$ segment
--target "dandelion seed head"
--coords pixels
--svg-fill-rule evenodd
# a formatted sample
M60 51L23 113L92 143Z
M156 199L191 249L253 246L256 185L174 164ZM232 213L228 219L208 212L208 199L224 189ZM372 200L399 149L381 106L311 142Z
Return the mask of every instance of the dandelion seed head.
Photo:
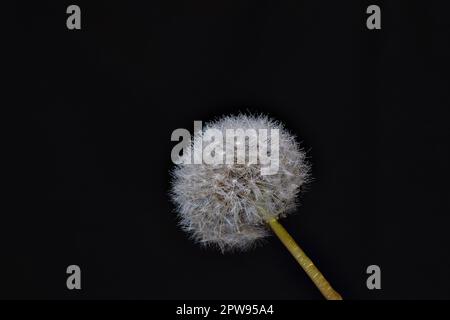
M309 166L305 158L305 154L295 137L286 130L283 124L264 115L239 114L220 118L205 125L202 132L196 133L191 141L193 146L197 140L202 138L205 131L212 128L220 130L225 138L227 129L279 129L279 165L277 173L270 175L261 175L261 163L253 164L177 164L172 171L172 183L170 195L178 214L180 227L191 235L194 240L205 246L216 246L223 252L233 250L245 250L255 245L268 235L266 219L283 217L295 210L299 193L304 185L309 179ZM246 150L250 149L250 141L246 140ZM261 207L265 213L265 217L261 212ZM182 156L190 156L189 152Z

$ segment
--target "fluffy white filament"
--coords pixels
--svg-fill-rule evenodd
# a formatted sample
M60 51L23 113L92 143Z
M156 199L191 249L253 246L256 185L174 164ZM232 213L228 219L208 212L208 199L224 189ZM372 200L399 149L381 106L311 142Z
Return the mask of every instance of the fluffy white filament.
M261 208L271 217L277 218L293 211L296 206L296 199L301 187L309 178L309 167L305 159L305 154L294 137L284 127L281 123L262 115L255 116L251 115L240 114L236 116L225 116L216 121L206 124L202 131L212 128L222 130L224 137L226 129L279 129L279 171L273 175L261 175L261 164L218 164L212 165L204 164L182 164L176 165L172 172L172 182L171 197L177 208L180 224L183 229L192 235L195 240L204 245L215 245L223 251L238 249L245 250L267 235L268 231ZM202 138L202 132L195 134L193 140Z

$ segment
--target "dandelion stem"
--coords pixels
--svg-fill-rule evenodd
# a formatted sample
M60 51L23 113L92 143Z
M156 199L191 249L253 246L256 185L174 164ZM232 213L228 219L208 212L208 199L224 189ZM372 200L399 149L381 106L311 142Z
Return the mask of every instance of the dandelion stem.
M328 300L343 300L339 293L336 292L318 269L290 235L284 227L274 218L270 218L266 221L274 232L304 270L320 291L324 297Z

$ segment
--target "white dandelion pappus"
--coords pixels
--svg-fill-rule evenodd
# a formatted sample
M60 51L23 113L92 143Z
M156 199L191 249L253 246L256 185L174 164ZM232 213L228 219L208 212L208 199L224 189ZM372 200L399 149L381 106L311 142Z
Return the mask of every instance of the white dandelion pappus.
M264 175L260 173L263 165L260 161L255 164L244 163L222 164L177 164L172 171L172 182L171 197L177 208L180 224L183 229L192 235L193 239L206 246L212 245L218 247L223 252L233 250L246 250L268 235L267 219L282 217L296 209L298 195L302 187L309 180L309 166L305 158L305 154L295 137L284 128L283 124L264 115L254 115L241 114L234 116L226 116L212 122L207 123L203 131L194 135L192 145L201 145L203 150L208 146L197 143L208 129L220 130L225 138L229 129L255 129L278 130L279 162L276 174ZM245 139L245 150L249 150L255 146L250 145L252 139ZM267 144L271 144L269 134Z

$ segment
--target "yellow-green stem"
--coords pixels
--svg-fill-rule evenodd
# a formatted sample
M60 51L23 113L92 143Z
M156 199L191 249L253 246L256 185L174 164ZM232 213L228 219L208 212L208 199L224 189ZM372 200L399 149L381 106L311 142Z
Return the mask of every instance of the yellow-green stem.
M339 293L336 292L322 274L305 253L298 245L295 241L289 234L285 228L274 218L268 218L267 222L273 231L305 271L325 298L329 300L343 300Z

